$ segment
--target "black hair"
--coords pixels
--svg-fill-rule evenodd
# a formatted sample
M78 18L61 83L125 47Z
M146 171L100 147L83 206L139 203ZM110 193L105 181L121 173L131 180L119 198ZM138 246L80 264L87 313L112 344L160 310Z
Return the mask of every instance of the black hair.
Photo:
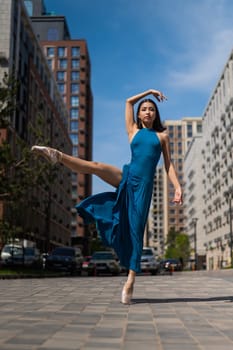
M152 103L155 108L156 116L154 121L152 127L155 131L161 132L167 129L164 127L161 121L160 114L157 106L155 102L151 99L143 99L139 104L137 109L137 113L136 115L137 119L136 122L139 129L142 129L142 125L141 121L138 117L141 106L143 103L148 102Z

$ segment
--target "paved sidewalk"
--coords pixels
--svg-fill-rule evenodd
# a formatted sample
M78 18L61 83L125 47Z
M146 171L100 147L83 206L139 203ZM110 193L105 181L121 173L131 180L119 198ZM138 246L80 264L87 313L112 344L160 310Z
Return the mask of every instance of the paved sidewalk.
M107 350L123 349L128 350L194 350L198 349L207 350L233 350L233 270L215 272L190 272L176 273L171 276L137 276L133 304L129 306L122 305L119 301L122 287L126 277L86 277L33 279L0 280L0 350Z

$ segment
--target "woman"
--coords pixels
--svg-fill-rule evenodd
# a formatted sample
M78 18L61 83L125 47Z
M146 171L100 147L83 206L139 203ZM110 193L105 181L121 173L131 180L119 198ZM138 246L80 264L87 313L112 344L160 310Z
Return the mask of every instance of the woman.
M125 120L132 156L130 163L121 170L113 166L102 163L75 158L52 148L39 146L33 146L31 150L49 159L53 163L60 162L75 172L96 175L109 184L117 188L116 192L107 192L88 197L77 206L77 210L86 223L95 221L99 232L105 245L114 247L122 265L129 271L127 280L123 288L121 300L123 304L129 304L132 297L136 273L140 271L140 263L143 245L143 236L150 205L153 187L153 181L156 169L161 153L163 154L166 171L175 189L174 203L182 204L182 191L173 165L171 161L168 135L164 132L165 128L162 126L158 109L154 101L150 99L144 99L139 103L135 122L134 115L134 105L141 99L148 95L154 96L159 102L166 99L162 93L153 89L149 89L126 100Z

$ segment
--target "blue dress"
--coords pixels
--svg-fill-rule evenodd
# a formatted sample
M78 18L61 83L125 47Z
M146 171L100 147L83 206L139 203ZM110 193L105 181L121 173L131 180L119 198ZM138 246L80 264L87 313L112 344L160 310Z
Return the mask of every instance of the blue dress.
M76 206L79 215L83 217L85 225L95 221L98 232L101 237L104 244L105 245L114 249L120 261L121 265L136 272L140 272L140 263L143 245L143 239L144 231L148 216L153 188L153 182L157 164L161 154L161 146L160 141L154 129L142 128L135 135L130 145L132 157L130 163L123 167L122 179L116 191L114 192L106 192L88 197Z

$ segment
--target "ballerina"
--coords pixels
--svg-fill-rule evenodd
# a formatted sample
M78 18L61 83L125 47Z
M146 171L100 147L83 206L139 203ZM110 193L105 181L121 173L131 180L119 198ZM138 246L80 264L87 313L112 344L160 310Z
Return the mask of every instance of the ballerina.
M43 146L33 146L32 151L46 158L53 163L59 162L75 172L96 175L104 181L116 188L116 192L106 192L88 197L76 206L78 212L83 218L85 223L95 222L99 233L105 245L114 249L122 265L129 271L127 279L122 291L121 302L126 305L131 303L136 274L140 271L140 264L143 245L144 230L148 216L153 188L153 182L158 162L162 153L167 174L174 187L175 193L173 203L182 204L182 191L171 159L168 134L161 122L159 111L154 100L145 97L152 94L160 103L167 98L159 91L151 89L126 99L125 116L126 128L131 150L131 161L121 169L111 165L94 161L89 161L67 155L58 150ZM134 106L139 100L136 116L136 121L134 115Z

